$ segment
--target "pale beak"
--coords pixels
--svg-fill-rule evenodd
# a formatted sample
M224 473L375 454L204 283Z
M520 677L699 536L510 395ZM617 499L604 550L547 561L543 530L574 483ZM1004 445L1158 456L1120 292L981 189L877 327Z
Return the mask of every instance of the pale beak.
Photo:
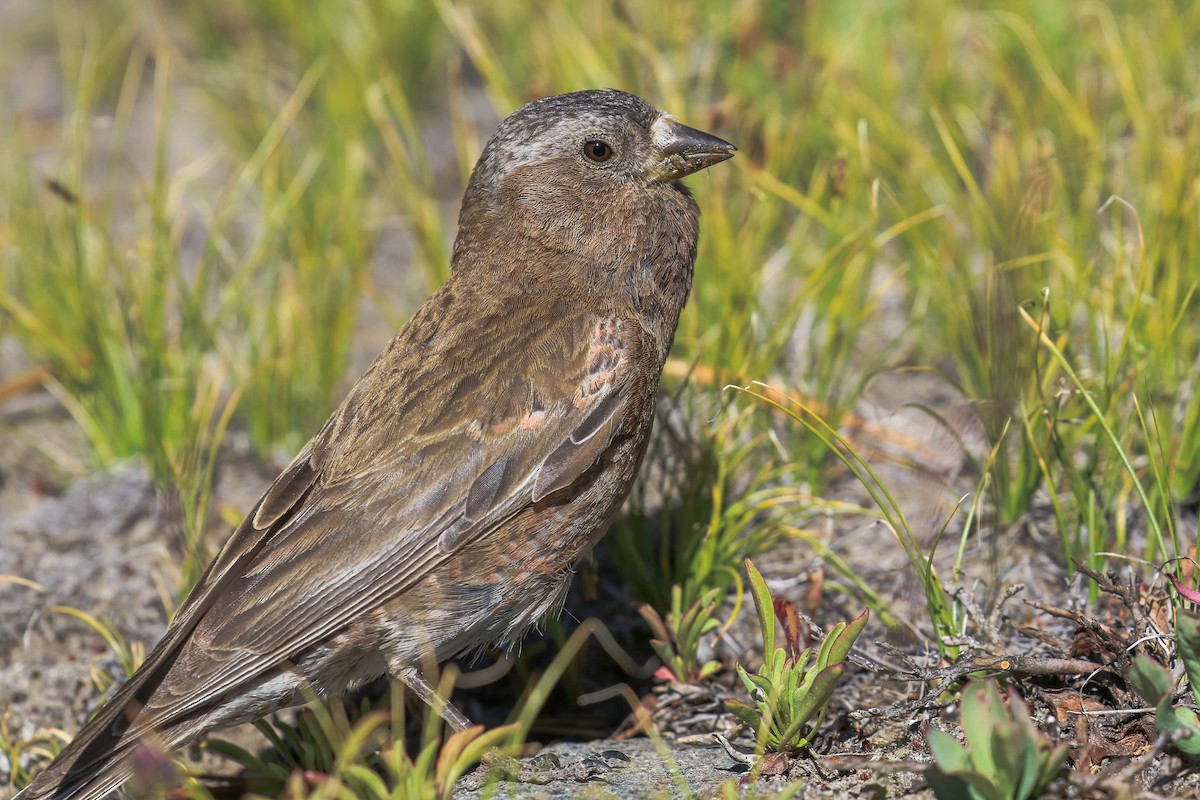
M731 158L737 149L734 145L717 137L681 124L665 114L653 124L652 133L657 149L658 163L651 169L655 181L664 182L678 179Z

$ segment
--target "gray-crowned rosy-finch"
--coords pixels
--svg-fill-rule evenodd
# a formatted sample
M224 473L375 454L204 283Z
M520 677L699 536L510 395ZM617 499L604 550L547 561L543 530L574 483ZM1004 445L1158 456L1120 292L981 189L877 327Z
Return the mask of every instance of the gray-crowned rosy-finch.
M432 295L366 371L331 418L273 483L207 569L146 662L19 797L93 800L119 786L131 774L130 756L143 737L175 749L219 728L249 721L317 694L333 694L387 672L438 703L416 668L432 656L442 660L491 643L511 645L532 625L560 608L574 567L603 534L631 488L647 445L660 375L690 288L698 234L698 208L678 179L731 157L733 145L683 125L633 95L608 89L549 97L524 106L503 122L479 158L463 199L450 279ZM438 708L456 728L468 724L462 715L442 702Z

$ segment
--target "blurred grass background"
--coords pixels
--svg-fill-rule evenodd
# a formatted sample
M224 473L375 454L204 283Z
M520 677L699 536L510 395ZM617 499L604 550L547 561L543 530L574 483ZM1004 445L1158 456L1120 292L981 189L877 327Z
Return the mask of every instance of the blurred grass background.
M446 273L456 205L475 156L495 121L529 98L593 86L623 87L741 146L738 159L691 182L705 213L694 295L681 324L666 389L688 377L701 416L731 402L721 387L759 379L799 398L837 429L875 376L902 366L933 370L972 405L986 430L988 511L1003 525L1025 514L1039 489L1052 495L1065 561L1124 548L1133 475L1118 466L1124 449L1147 487L1148 512L1171 530L1175 503L1195 501L1200 473L1200 400L1194 388L1200 329L1194 322L1197 274L1198 9L1171 3L1010 4L1003 12L968 3L603 3L564 5L408 1L152 3L128 0L12 5L1 64L7 89L0 118L0 247L3 253L0 325L39 366L90 442L96 466L142 456L158 482L183 492L193 541L203 531L211 462L228 423L246 428L260 451L286 459L317 428L362 363L354 348L371 353ZM713 487L729 478L725 464L818 494L828 474L829 454L817 439L781 425L752 457L743 426L763 430L760 415L746 424L706 427L690 462L705 468L682 527L712 537ZM1022 307L1059 344L1097 403L1093 415L1017 314ZM664 568L676 583L695 567L686 546ZM740 538L754 517L743 508L727 537ZM1161 557L1164 543L1150 538L1143 555ZM364 312L387 323L364 334ZM667 588L641 592L664 602Z
M97 469L134 456L182 496L189 532L184 583L202 565L213 459L229 426L246 430L263 456L286 458L318 427L365 362L446 273L458 200L475 157L496 121L530 98L605 85L637 92L687 123L737 143L738 158L690 181L704 214L695 287L668 367L660 434L678 444L674 469L649 474L612 546L635 594L666 612L672 584L685 586L684 607L713 587L731 588L743 558L793 531L840 465L818 435L723 388L762 380L843 431L872 380L907 369L931 373L969 406L984 433L984 447L970 456L980 491L964 533L1017 523L1037 504L1049 509L1064 565L1117 552L1162 561L1195 544L1175 523L1200 505L1200 334L1195 297L1200 265L1200 6L1172 1L989 4L943 0L532 3L393 0L25 1L6 4L0 44L0 334L14 339L85 433ZM928 409L958 434L946 409Z
M1200 397L1194 389L1200 330L1196 324L1198 111L1196 38L1200 9L1169 3L1012 4L1002 12L960 3L601 3L547 7L532 3L359 1L161 3L97 0L11 6L2 63L6 89L0 121L0 248L3 254L0 325L51 378L50 385L87 436L96 466L142 456L158 482L181 490L194 542L204 529L212 461L227 425L243 426L263 453L288 456L317 428L351 378L355 344L373 353L387 334L364 335L363 310L397 326L446 272L456 203L476 154L495 121L531 97L594 86L624 87L741 146L737 160L692 182L705 214L697 278L668 372L668 392L687 376L699 417L731 402L721 387L759 379L799 398L837 429L876 375L905 366L933 370L973 406L987 434L987 512L1004 525L1026 513L1038 490L1051 495L1065 562L1127 547L1128 513L1150 514L1170 533L1178 502L1195 503L1200 472ZM763 429L762 414L747 423L708 426L688 458L701 480L686 497L682 537L724 536L736 542L712 573L736 565L755 515L744 507L722 521L732 464L752 478L820 493L831 460L819 440L781 425L748 454L746 428ZM1022 308L1063 351L1097 405L1093 414L1018 314ZM662 555L667 585L639 592L664 604L670 582L687 582L698 543ZM1151 536L1140 547L1150 559L1182 551ZM1130 512L1128 498L1140 479L1150 506Z

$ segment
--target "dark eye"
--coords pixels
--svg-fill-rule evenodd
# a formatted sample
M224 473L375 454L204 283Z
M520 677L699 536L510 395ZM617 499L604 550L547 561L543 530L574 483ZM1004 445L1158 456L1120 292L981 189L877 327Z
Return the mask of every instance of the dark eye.
M609 160L613 154L613 148L605 142L600 140L590 140L584 143L583 151L586 157L594 162L601 163Z

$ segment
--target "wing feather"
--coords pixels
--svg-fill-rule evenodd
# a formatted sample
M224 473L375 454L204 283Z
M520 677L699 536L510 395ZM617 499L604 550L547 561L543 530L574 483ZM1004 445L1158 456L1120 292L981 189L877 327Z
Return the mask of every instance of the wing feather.
M388 370L386 351L322 430L265 494L256 511L229 542L189 604L203 607L192 635L182 640L177 665L168 671L142 718L157 727L182 719L345 628L350 622L411 589L463 544L498 528L526 507L575 482L595 464L609 445L633 385L628 351L640 346L634 327L618 319L563 311L541 328L504 321L511 338L490 346L485 332L497 330L497 320L480 319L477 358L431 355L407 373ZM412 396L435 385L446 399L440 414L414 410ZM491 400L472 415L467 398ZM371 397L381 401L383 408L362 409ZM368 418L376 412L393 419Z

